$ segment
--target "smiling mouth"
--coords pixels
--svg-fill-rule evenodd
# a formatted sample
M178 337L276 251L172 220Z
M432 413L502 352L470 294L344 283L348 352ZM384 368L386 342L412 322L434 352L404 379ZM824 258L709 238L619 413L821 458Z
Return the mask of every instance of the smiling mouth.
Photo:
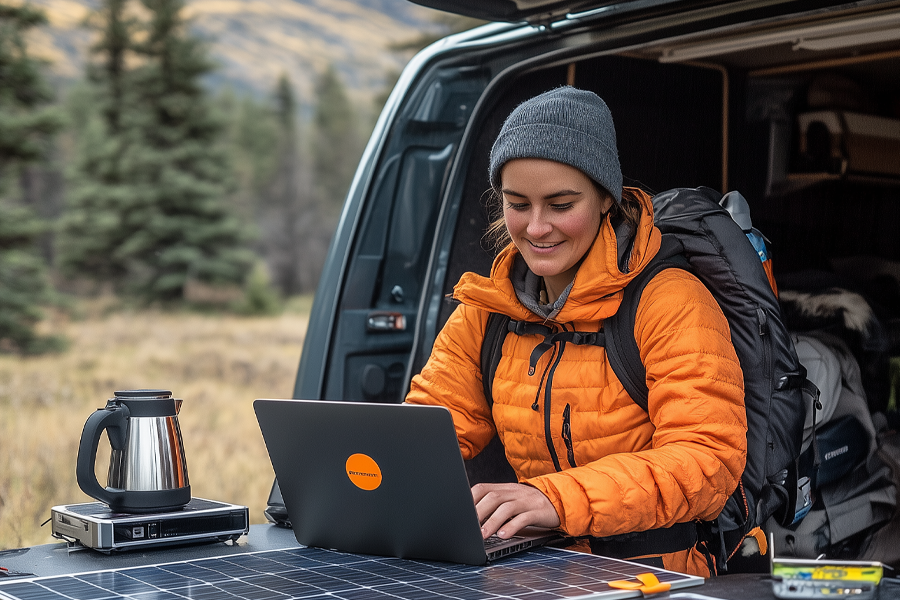
M560 245L564 242L546 243L542 244L531 241L528 243L533 247L537 249L549 249Z

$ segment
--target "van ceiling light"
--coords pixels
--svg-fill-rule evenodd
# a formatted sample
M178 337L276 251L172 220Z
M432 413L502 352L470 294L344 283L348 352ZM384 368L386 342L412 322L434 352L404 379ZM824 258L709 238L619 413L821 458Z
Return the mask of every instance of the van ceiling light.
M803 27L789 28L777 31L721 39L704 43L689 44L664 48L659 62L680 62L789 43L796 50L828 50L875 43L900 39L900 11L850 20L833 21L828 23Z

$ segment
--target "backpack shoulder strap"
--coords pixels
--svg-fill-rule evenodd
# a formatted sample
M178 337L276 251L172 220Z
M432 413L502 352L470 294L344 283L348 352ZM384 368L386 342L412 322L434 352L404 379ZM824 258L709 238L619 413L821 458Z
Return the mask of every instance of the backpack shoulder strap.
M483 388L486 400L489 407L493 404L492 390L494 377L502 356L502 348L507 334L510 317L503 313L489 313L482 344L480 358Z
M639 349L634 334L637 310L644 288L659 272L669 268L679 268L688 269L687 261L680 254L684 247L674 234L664 234L660 250L647 266L625 287L622 302L616 313L604 321L607 357L614 372L633 401L646 411L648 410L648 388L646 382L646 370L641 360Z

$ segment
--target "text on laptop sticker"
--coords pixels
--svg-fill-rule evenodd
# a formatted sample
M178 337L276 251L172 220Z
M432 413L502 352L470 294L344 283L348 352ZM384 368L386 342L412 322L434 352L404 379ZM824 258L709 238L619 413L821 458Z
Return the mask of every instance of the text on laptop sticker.
M361 489L369 491L378 488L382 481L382 476L380 468L376 462L369 456L361 453L357 453L350 456L346 462L346 470L348 477L352 483Z

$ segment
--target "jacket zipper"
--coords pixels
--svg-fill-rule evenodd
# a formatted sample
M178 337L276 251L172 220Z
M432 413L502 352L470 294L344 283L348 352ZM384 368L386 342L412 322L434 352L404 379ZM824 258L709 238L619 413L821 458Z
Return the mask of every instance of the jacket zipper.
M559 345L559 351L555 361L553 363L547 377L544 396L545 437L548 449L556 471L562 471L552 438L551 425L551 394L553 375L562 358L566 342L560 340Z
M562 437L565 443L567 451L567 458L570 466L574 468L576 465L574 454L571 432L571 408L569 404L566 404L563 414Z

